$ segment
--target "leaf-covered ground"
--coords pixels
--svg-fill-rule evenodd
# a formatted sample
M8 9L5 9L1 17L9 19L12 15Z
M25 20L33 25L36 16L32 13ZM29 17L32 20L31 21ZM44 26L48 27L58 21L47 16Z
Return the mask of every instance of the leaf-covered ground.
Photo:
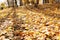
M28 7L20 7L15 9L14 11L12 8L11 11L7 11L7 13L5 13L5 11L0 13L1 16L0 16L0 40L60 40L60 16L59 16L60 14L58 15L58 11L60 10L55 8L56 9L56 11L54 10L55 12L53 12L52 10L49 9L43 10L44 9L41 10L37 8L34 8L34 7L31 8L31 7L28 6ZM52 13L54 13L54 14L51 15L50 13L51 13L51 11L52 11ZM57 13L55 14L55 13ZM59 12L60 13L60 12ZM57 15L56 14L57 14ZM58 15L58 16L57 15Z

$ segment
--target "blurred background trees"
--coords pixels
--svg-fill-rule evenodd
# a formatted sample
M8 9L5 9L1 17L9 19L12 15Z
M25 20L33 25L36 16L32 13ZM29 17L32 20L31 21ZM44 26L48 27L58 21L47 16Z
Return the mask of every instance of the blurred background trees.
M14 0L7 0L8 7L13 7L14 5Z
M35 4L37 6L38 3L39 5L39 0L19 0L20 2L20 6L21 6L31 3L31 4ZM18 6L17 0L7 0L8 7L17 6Z
M23 5L22 0L20 0L20 6L22 6Z
M2 10L6 8L6 7L5 3L1 3L0 8L0 10Z
M17 0L15 0L15 4L17 5Z
M25 6L31 4L36 6L38 6L38 4L40 5L40 4L46 4L47 3L47 4L50 4L50 3L53 4L53 3L60 3L60 0L6 0L6 3L3 3L5 5L7 3L8 7L18 7L18 6ZM0 10L2 5L0 6ZM18 2L19 1L19 3ZM2 3L1 3L2 4ZM18 5L19 4L19 5ZM3 8L2 8L3 9Z

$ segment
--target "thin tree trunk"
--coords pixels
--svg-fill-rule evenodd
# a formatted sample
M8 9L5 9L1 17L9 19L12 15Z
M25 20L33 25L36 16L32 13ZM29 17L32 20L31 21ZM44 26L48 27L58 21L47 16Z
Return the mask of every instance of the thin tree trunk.
M32 0L31 3L34 4L34 0Z
M20 0L20 6L22 6L23 5L22 0Z
M49 0L43 0L43 3L49 3Z
M10 7L9 2L8 0L7 1L8 7Z
M39 0L37 0L37 4L39 4Z
M14 7L14 0L12 0L12 7Z
M29 4L29 0L26 0L27 4Z
M14 0L7 0L8 7L14 7Z
M34 7L37 7L39 3L39 0L36 0L34 5L36 6Z
M15 0L15 6L18 7L17 2L17 0Z

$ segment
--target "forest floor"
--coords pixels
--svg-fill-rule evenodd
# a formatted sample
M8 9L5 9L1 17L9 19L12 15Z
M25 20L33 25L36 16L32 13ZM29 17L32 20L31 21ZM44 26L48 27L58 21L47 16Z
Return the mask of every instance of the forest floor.
M33 6L27 6L19 7L14 9L12 8L8 8L0 11L0 16L1 14L0 19L0 40L60 40L60 11L59 7L55 6L45 6L39 5L37 8Z

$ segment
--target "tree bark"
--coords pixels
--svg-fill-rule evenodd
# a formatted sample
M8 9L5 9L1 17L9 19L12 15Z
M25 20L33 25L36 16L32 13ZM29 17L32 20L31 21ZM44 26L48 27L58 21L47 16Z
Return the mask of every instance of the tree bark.
M39 0L35 0L35 4L34 4L36 8L38 6L39 2Z
M43 3L49 3L49 0L43 0Z
M18 7L17 2L17 0L15 0L15 6Z
M22 0L20 0L20 6L22 6L23 5Z
M8 7L14 7L14 0L7 0Z
M10 7L9 2L8 0L7 1L8 7Z
M12 0L12 7L14 7L14 0Z
M31 3L34 4L34 0L32 0Z
M26 0L27 4L29 4L29 0Z
M39 4L39 0L37 0L37 4Z

